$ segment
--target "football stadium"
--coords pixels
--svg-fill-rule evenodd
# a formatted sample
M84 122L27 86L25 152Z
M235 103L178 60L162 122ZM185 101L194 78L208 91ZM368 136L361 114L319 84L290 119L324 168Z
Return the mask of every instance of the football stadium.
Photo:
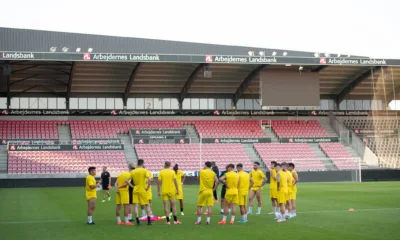
M0 28L0 233L3 239L151 239L241 239L245 238L300 239L399 239L396 229L400 220L399 110L390 108L400 96L400 59L374 59L364 56L220 45L7 28Z

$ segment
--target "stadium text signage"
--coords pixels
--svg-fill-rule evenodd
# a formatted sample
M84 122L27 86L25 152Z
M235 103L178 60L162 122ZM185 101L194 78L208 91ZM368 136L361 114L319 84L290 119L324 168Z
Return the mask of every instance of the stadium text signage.
M321 137L319 138L279 138L280 142L285 143L323 143L336 142L340 141L338 137Z
M69 150L73 151L86 150L84 151L91 150L122 150L124 149L124 145L120 144L96 145L14 145L10 144L8 150L11 151L69 151Z
M82 145L92 145L90 144L97 145L114 144L122 144L122 141L119 139L75 139L71 140L72 145L73 144Z
M7 143L11 144L26 145L50 145L59 144L60 141L56 139L25 139L27 140L21 139L17 139L19 140L13 139L1 139L1 143L0 145L7 145Z
M174 143L177 144L190 144L190 138L174 138Z
M149 144L150 141L149 138L134 138L133 140L133 144Z
M250 144L255 143L270 143L272 139L268 138L202 138L202 143L241 143L246 144L246 143Z
M196 172L194 171L183 171L185 176L188 177L193 177L197 176ZM159 172L152 172L153 176L153 178L157 178L159 176ZM161 170L163 167L161 163L160 168Z
M131 135L134 136L149 136L147 137L154 136L185 136L186 134L186 129L140 129L131 129Z
M187 55L167 54L145 53L69 53L35 52L8 52L0 51L0 60L32 60L55 61L94 61L131 62L165 62L188 63L195 63L248 64L268 64L283 65L287 64L300 65L334 65L357 66L400 66L400 59L380 59L358 58L346 58L304 57L272 56L243 56L221 55Z
M358 135L370 134L383 135L398 134L398 129L356 129L355 128L354 133Z
M17 139L19 140L13 139L2 139L0 145L14 144L19 145L58 145L71 144L76 145L74 144L81 145L96 145L117 144L122 144L122 141L119 139L75 139L70 141L66 140L64 141L56 139Z
M313 110L234 110L29 110L27 109L9 110L4 109L0 110L2 116L125 116L123 117L130 116L216 116L214 117L223 116L269 116L327 116L331 113L336 116L396 116L396 115L400 116L400 111L365 111L361 110L345 111L335 111ZM174 136L171 134L154 134L144 133L136 134L136 130L133 135L169 135Z

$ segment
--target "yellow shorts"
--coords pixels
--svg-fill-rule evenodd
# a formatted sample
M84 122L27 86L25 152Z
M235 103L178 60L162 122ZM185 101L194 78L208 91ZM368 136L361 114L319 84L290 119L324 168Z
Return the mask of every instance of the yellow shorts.
M146 192L133 192L133 204L136 204L145 205L149 204L148 193Z
M204 207L202 206L207 206L212 207L213 205L213 191L211 190L206 190L199 193L198 198L197 206Z
M147 193L149 202L150 200L151 202L152 198L153 195L151 190L148 190Z
M297 195L297 191L293 191L292 194L291 200L296 200Z
M97 197L97 193L95 192L86 192L86 200L89 200L93 198L96 199Z
M176 197L176 199L181 200L183 200L183 191L182 187L179 187L179 193Z
M278 197L278 193L277 189L270 189L270 198L273 199L277 199Z
M226 194L225 197L225 201L229 203L238 204L238 194Z
M257 191L261 190L262 192L263 188L264 187L258 186L260 187L252 187L251 190L252 191L256 192Z
M286 204L287 200L287 191L284 191L282 190L278 192L278 203L281 204Z
M162 199L163 201L167 201L167 200L169 201L174 200L176 199L176 195L175 192L171 192L169 193L162 193Z
M127 191L118 191L120 192L116 192L116 203L117 205L122 204L129 204L129 192Z
M292 200L292 193L294 193L290 190L289 192L288 190L287 199L288 200Z
M238 205L241 206L246 206L247 201L248 197L248 196L247 192L246 194L240 194L239 192L238 197Z

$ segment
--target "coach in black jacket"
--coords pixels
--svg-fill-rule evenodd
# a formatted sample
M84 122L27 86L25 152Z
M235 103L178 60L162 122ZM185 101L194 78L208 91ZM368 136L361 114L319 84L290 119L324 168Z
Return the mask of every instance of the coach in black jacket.
M217 175L215 176L219 177L219 171L218 167L215 162L212 162L212 171ZM217 201L218 201L217 191L215 191L217 190L213 191L214 200Z

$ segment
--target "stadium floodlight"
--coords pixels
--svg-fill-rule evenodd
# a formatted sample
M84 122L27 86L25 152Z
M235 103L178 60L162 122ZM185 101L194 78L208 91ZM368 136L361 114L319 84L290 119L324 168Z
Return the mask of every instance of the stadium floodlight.
M273 53L272 51L272 56L276 56L277 54L278 53L274 51Z
M76 52L79 53L81 50L81 48L76 48Z
M265 56L265 52L264 51L260 51L259 54L261 56Z
M325 53L325 57L330 57L330 54L329 53Z
M69 48L65 47L63 47L62 50L64 52L68 52Z
M337 57L340 57L341 55L342 54L337 54Z
M254 51L248 51L248 55L250 56L254 56Z
M50 47L50 51L52 52L56 52L57 48L58 47Z
M314 53L314 57L317 57L315 58L319 57L319 53L315 52L317 53Z
M299 66L299 71L301 71L305 68L303 66Z
M93 48L88 48L88 52L90 53L93 52Z
M352 55L348 55L349 59L351 56Z
M287 56L288 53L287 52L283 52L282 56L283 54L283 56Z

